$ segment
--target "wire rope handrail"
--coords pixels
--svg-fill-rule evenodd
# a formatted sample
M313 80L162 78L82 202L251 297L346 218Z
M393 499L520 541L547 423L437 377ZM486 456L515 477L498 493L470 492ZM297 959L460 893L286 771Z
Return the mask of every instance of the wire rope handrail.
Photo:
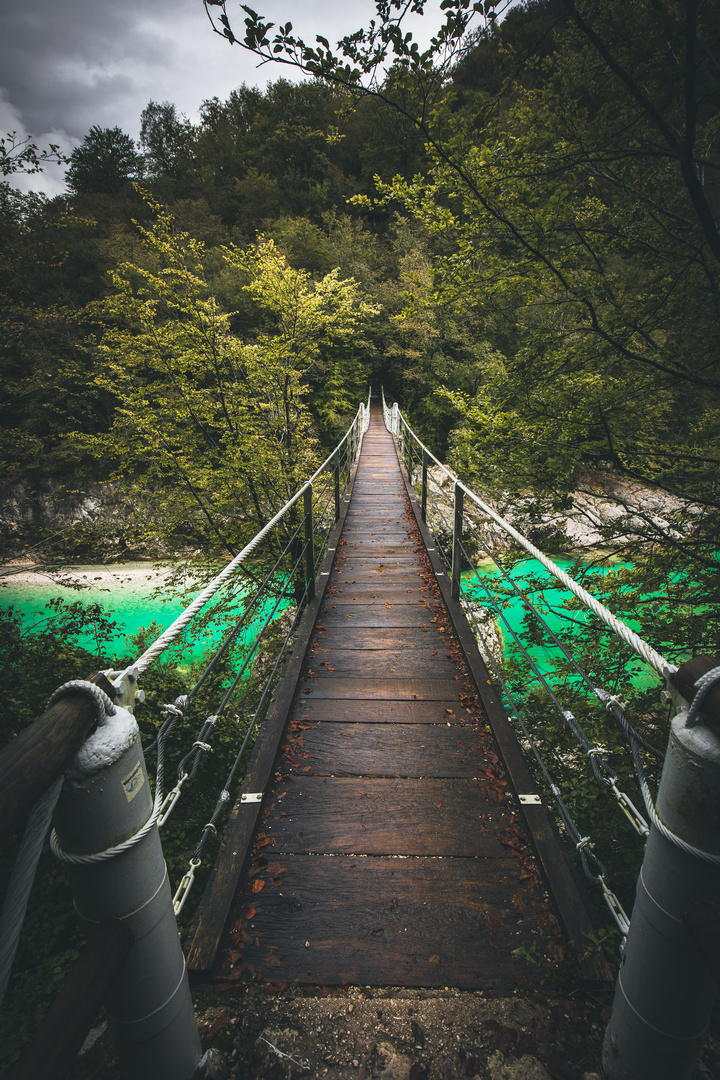
M180 635L194 618L256 549L261 542L285 516L303 497L306 491L311 490L314 483L333 463L341 449L354 435L360 438L365 429L365 404L361 403L350 427L332 452L305 483L203 590L195 599L124 672L112 673L116 681L121 681L125 672L132 672L136 677L145 671Z
M383 394L383 409L386 425L390 431L402 440L401 429L407 432L410 437L430 460L477 506L552 574L588 608L630 646L661 677L666 678L678 669L668 661L591 594L580 585L474 492L459 480L443 463L438 460L410 427L400 411L395 406L392 411L387 407ZM399 428L393 431L393 423Z

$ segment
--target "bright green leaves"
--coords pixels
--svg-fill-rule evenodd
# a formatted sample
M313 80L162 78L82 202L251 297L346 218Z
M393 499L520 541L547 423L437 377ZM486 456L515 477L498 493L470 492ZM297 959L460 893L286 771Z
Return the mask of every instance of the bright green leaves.
M234 550L263 524L306 478L317 462L317 444L307 400L306 372L325 348L346 343L374 309L361 299L354 281L340 281L336 271L315 284L308 273L292 269L269 239L243 251L230 246L222 251L224 270L252 298L256 328L241 340L231 329L232 315L219 308L205 273L205 246L176 230L171 217L155 205L156 223L141 231L144 263L123 263L113 275L114 294L87 312L106 327L95 348L96 385L115 400L114 424L108 435L77 436L84 445L118 462L117 475L142 496L149 527L169 547L195 542L209 554L220 547Z

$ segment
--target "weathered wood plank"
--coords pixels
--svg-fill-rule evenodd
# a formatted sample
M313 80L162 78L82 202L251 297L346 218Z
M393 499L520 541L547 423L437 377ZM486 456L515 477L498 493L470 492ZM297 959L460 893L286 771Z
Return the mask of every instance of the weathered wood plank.
M392 652L376 650L353 651L349 650L314 650L308 662L312 675L332 679L343 678L347 676L376 678L384 676L388 680L419 678L439 678L452 679L458 668L441 653L435 656L422 655L411 657L402 652Z
M303 698L294 707L292 715L295 719L314 721L330 721L340 723L390 724L399 722L405 724L453 724L466 725L468 716L456 700L425 701L409 700L400 701L384 700L361 701L338 699L317 699L313 701Z
M407 588L416 588L424 584L420 568L414 570L409 567L371 567L367 568L345 567L341 565L335 569L333 579L335 587L362 584L374 586L381 580L384 588L388 585L396 589Z
M512 816L505 806L482 796L479 781L468 779L439 779L351 778L300 776L294 774L288 783L279 782L265 822L272 831L272 856L288 853L399 855L447 857L501 857L505 852L497 830L511 824Z
M312 640L308 656L326 658L328 652L358 651L362 653L383 653L394 660L399 659L420 660L427 659L448 658L448 646L436 632L424 632L422 628L414 628L383 630L371 628L337 628L330 637L325 630L317 630Z
M381 552L364 555L359 555L353 551L343 552L337 557L334 572L341 568L346 573L356 570L379 570L386 573L389 571L417 567L417 554L412 550L408 550L408 554L400 555L386 556Z
M541 890L530 893L520 879L522 871L515 859L443 859L441 874L437 859L355 858L348 855L331 859L297 855L283 856L276 886L266 872L267 886L259 893L253 893L248 882L232 912L236 920L253 911L251 919L238 924L238 948L243 951L235 966L249 979L257 971L267 980L323 985L337 984L431 986L512 990L518 983L535 985L543 974L539 965L530 965L513 953L521 946L530 947L543 929L545 939L560 936ZM250 944L239 943L242 926Z
M372 731L363 723L324 722L303 732L303 748L311 763L309 775L343 777L379 777L396 776L416 778L431 776L435 778L476 778L480 750L476 734L457 725L449 733L442 713L437 725L379 725Z
M368 535L365 540L349 542L342 550L349 557L354 556L373 557L377 552L382 552L389 557L393 555L408 555L414 552L414 546L410 539L404 539L399 536L394 536L389 541L375 536Z
M427 604L432 598L429 588L424 585L411 587L375 585L367 583L362 589L354 589L349 585L335 581L329 590L326 599L327 603L337 602L344 605L359 604L365 606L372 603L383 604Z
M306 680L302 694L317 700L324 698L338 698L366 700L380 699L403 700L459 700L460 682L446 679L408 679L362 678L347 676L347 677L318 680ZM457 697L452 696L452 687L456 688Z
M383 605L353 604L344 605L326 601L321 611L322 624L329 628L333 628L338 625L346 626L377 627L393 627L432 626L436 616L432 607L418 604L412 605L398 604L387 607Z

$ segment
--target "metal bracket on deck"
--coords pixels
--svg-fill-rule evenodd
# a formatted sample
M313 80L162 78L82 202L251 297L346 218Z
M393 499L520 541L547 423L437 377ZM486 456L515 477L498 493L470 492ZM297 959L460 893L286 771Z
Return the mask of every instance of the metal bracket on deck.
M519 800L522 805L541 805L541 796L537 794L519 794Z
M256 793L246 793L241 795L241 803L261 803L263 796L263 792L258 792Z

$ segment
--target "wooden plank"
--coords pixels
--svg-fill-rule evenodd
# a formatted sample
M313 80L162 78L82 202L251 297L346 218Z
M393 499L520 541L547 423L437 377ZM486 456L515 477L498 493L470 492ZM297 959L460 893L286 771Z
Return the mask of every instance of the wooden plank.
M482 796L479 781L467 779L336 778L293 775L278 783L265 820L273 839L272 856L289 853L393 855L452 857L498 857L506 853L497 834L500 828L511 824L513 816L505 805Z
M459 700L460 682L446 679L408 679L362 678L348 676L340 678L311 681L302 691L303 695L310 696L315 700L326 698L337 698L367 700L379 699L402 700ZM454 686L457 697L451 694Z
M371 566L367 568L349 567L340 566L333 572L333 587L341 585L367 584L373 586L382 581L382 587L391 586L396 589L405 588L416 588L423 584L423 578L419 568L414 570L409 567L383 567Z
M402 648L402 657L412 660L432 659L433 655L447 658L448 645L434 627L416 626L394 627L390 630L377 630L371 626L338 626L331 634L326 630L318 629L314 635L308 656L323 656L328 651L355 649L365 652L375 652L379 651L396 653Z
M293 718L312 721L330 721L338 723L360 723L377 724L394 723L430 725L442 723L463 725L467 724L467 716L457 700L443 700L430 702L413 700L403 701L381 700L361 701L337 699L318 699L311 702L305 699L296 704L293 710Z
M365 584L362 589L353 589L351 585L333 582L326 598L328 603L335 602L345 605L353 605L358 604L364 606L373 603L379 605L388 604L427 604L432 597L427 586L401 587Z
M378 569L386 573L394 569L413 568L417 567L417 554L409 549L407 554L401 555L386 556L380 552L373 553L366 555L359 555L351 551L340 553L336 558L335 572L341 567L347 573L354 570Z
M385 540L380 537L367 534L365 539L349 542L342 548L343 553L350 557L360 556L365 558L372 557L381 552L388 557L395 555L406 556L414 554L414 546L409 537L405 538L395 534L390 540Z
M350 855L332 859L298 855L282 857L281 874L260 876L268 883L258 895L247 882L233 910L235 920L253 911L250 921L238 923L237 943L243 958L237 958L234 978L260 975L266 980L322 985L338 984L424 986L453 986L465 989L514 990L518 984L536 986L543 974L541 965L526 962L513 951L544 941L561 937L542 889L530 892L520 878L523 872L515 859L437 859L354 858ZM239 941L243 928L248 944Z
M308 662L312 674L319 677L332 679L343 678L349 675L355 677L384 677L388 680L415 678L439 678L452 679L459 669L442 654L433 657L425 655L413 657L407 656L402 652L389 652L377 650L354 651L350 650L315 650ZM307 667L304 678L308 675Z
M402 627L423 626L432 627L436 612L429 606L421 605L395 605L387 608L383 605L363 605L359 604L347 605L326 602L321 611L322 624L328 628L333 628L338 625L369 627Z
M476 778L481 748L476 733L456 725L449 733L442 714L437 725L380 724L372 728L363 723L324 722L303 732L303 746L312 775L341 777L352 776L379 777L396 776L416 778L431 776L435 778Z

